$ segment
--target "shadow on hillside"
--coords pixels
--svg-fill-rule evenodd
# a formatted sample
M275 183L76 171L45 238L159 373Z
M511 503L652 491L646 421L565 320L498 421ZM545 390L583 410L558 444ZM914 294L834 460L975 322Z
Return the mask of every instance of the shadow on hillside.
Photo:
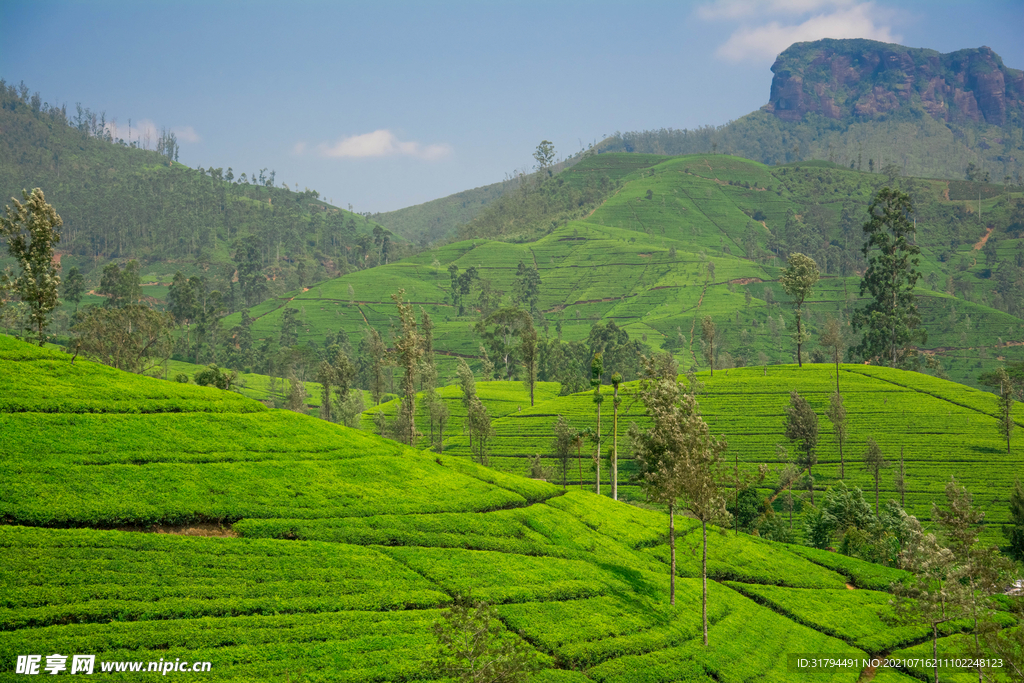
M611 590L610 595L626 600L640 596L647 598L658 598L665 590L669 583L669 573L665 574L665 586L658 586L646 579L641 571L617 564L610 564L606 562L594 562L600 569L609 573L616 579L627 585L633 590L629 593L622 593Z

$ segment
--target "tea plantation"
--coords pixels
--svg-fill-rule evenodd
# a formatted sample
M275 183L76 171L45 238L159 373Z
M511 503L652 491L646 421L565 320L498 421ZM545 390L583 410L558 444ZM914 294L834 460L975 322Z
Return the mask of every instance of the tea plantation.
M848 434L844 449L843 480L851 487L860 487L873 505L875 482L862 463L868 437L877 441L890 465L880 477L880 501L901 498L894 485L902 454L906 484L905 509L923 520L931 520L931 502L941 500L951 475L967 487L993 527L985 537L992 542L1002 541L997 525L1006 522L1014 479L1024 473L1024 435L1016 430L1009 454L997 423L997 397L993 394L918 373L864 365L840 364L839 383L847 414ZM836 384L834 364L804 364L803 369L794 365L728 369L696 374L706 388L698 403L713 433L724 437L728 443L727 460L751 476L760 465L768 466L770 473L762 485L764 495L770 494L779 470L798 455L792 443L785 438L786 411L793 390L806 399L819 417L818 463L813 469L818 494L840 481L841 460L832 425L826 415ZM526 475L534 455L539 453L552 481L562 482L558 462L552 453L553 427L560 414L573 426L597 428L592 392L554 398L524 407L492 421L495 435L488 444L491 468ZM643 407L634 398L635 383L621 386L618 440L620 497L643 498L638 489L628 483L634 469L627 431L631 422L646 425ZM612 387L603 387L601 493L610 496L610 454L612 442ZM570 488L595 490L594 444L584 444L579 465L575 451L567 474ZM445 444L445 453L470 457L468 436L453 428ZM1024 403L1014 404L1014 421L1024 427ZM419 420L426 425L425 409ZM491 383L478 382L478 390ZM453 416L460 405L452 403Z
M860 260L861 229L871 198L890 178L821 164L772 167L723 154L670 157L604 154L586 159L557 177L569 185L602 175L622 185L585 219L555 224L536 241L474 239L447 244L385 266L356 272L269 300L252 309L254 336L277 342L285 309L296 309L301 323L299 342L320 342L343 329L355 345L369 325L386 337L398 318L390 296L403 287L406 300L429 313L435 323L434 344L442 384L453 383L456 357L466 357L476 372L480 370L480 339L473 326L480 319L479 284L474 285L462 316L454 305L448 268L453 264L463 272L473 266L505 305L510 305L519 263L537 268L541 279L539 305L544 317L542 336L554 337L558 326L565 341L585 340L594 323L613 321L653 351L670 348L682 364L704 366L700 345L700 319L710 315L721 333L720 347L737 366L795 362L795 313L777 279L786 259L774 257L770 243L784 235L819 261L823 276L807 301L804 321L814 341L829 314L848 320L852 311L867 302L859 290L864 263L838 265L852 254ZM1018 192L971 201L949 189L945 181L900 178L893 182L912 193L919 214L916 241L921 247L921 278L915 291L928 339L922 348L939 360L951 378L968 385L1003 361L1024 360L1024 323L1019 316L1020 288L1004 287L1024 265L1024 238L1011 228ZM813 240L793 237L821 225ZM980 251L989 227L992 253ZM225 319L226 329L241 321L238 313Z
M861 657L922 644L920 629L887 627L877 613L888 610L887 587L871 565L735 534L711 534L710 647L701 646L699 564L691 551L699 534L689 520L678 519L680 563L676 607L668 606L665 514L474 464L464 457L431 454L303 415L273 410L238 395L124 373L0 337L0 680L24 680L12 672L18 655L91 654L102 661L210 661L210 672L181 675L196 681L438 681L428 663L436 646L432 628L458 593L495 603L503 628L538 654L545 668L533 680L544 682L780 682L796 680L787 667L786 653L828 653ZM814 681L857 681L862 671L848 668L814 675ZM115 680L152 680L156 673L112 673ZM914 681L903 672L884 671L875 681ZM850 384L875 380L861 373Z

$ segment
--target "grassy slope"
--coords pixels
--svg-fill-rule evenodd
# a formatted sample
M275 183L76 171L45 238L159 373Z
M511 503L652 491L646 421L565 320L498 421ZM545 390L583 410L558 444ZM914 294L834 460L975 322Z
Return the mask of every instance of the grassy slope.
M476 268L498 291L510 292L519 261L538 266L542 280L540 305L551 328L560 320L566 340L584 339L594 322L612 320L655 350L682 334L685 343L677 355L684 363L701 362L698 318L710 314L725 337L724 351L748 364L793 362L795 317L777 280L781 262L745 259L743 240L756 210L765 213L765 228L782 229L789 211L802 215L814 209L840 240L838 223L843 203L855 203L860 216L883 177L830 167L774 168L724 155L671 158L650 167L655 158L607 154L582 160L565 177L583 179L589 171L626 181L623 187L585 220L573 222L532 243L511 244L480 239L449 244L379 269L355 273L268 301L254 309L257 336L275 338L285 306L300 310L302 340L318 340L341 327L355 340L369 324L384 332L397 320L390 294L405 287L406 297L429 312L435 323L435 342L443 381L454 377L454 355L478 357L479 338L472 331L475 316L457 317L449 299L448 264ZM1002 360L1024 359L1024 322L987 305L994 284L974 247L974 234L942 263L938 257L948 246L949 234L922 221L919 227L923 273L935 272L942 288L950 275L971 282L970 301L919 284L919 303L929 337L926 349L940 357L951 377L967 384ZM862 303L858 277L825 276L808 302L807 324L814 337L828 314L845 313ZM914 181L927 211L969 202L944 200L944 182ZM982 200L982 212L997 222L1005 219L1005 197ZM1021 240L1009 238L1002 226L997 230L1000 258L1010 259ZM757 251L764 253L768 230L757 233ZM229 327L237 322L237 315L226 320ZM774 305L766 301L771 288Z
M699 646L699 585L692 560L682 562L676 608L667 605L662 514L479 467L461 459L430 456L378 438L206 389L125 375L78 360L60 398L35 400L35 412L1 413L0 532L0 659L10 663L17 654L64 652L97 654L99 660L209 660L216 680L280 680L300 675L305 680L427 680L432 626L455 593L468 591L499 604L503 627L522 634L550 668L539 681L790 681L782 651L862 654L855 641L913 644L874 620L847 634L844 620L867 600L843 588L857 569L838 574L775 544L744 536L712 536L713 575L739 583L711 582L711 648ZM779 586L772 599L785 603L783 588L830 591L838 621L809 625L747 597L761 586ZM0 378L14 377L15 368L30 362L37 377L56 380L72 371L68 357L0 338ZM111 530L124 524L234 522L239 537L192 537ZM137 413L105 412L103 402L120 400L126 392L170 401L214 402L216 409L186 408L173 415L143 404ZM27 390L3 378L2 394L25 402ZM845 669L818 679L854 682L859 672ZM693 536L694 524L681 520L682 546Z

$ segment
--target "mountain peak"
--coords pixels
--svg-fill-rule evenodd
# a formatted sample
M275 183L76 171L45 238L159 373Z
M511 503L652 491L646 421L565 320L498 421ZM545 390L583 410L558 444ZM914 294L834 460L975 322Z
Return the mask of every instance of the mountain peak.
M1001 126L1024 115L1024 72L1006 67L1000 57L989 47L972 48L944 54L930 49L914 48L864 39L824 39L811 42L795 43L780 54L771 69L774 74L769 101L763 108L784 121L798 121L809 111L829 118L872 117L904 109L922 109L938 121L981 122Z

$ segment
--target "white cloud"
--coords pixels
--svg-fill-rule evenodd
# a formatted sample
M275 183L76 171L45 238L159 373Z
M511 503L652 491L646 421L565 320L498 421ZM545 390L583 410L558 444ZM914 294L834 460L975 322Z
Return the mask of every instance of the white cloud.
M306 148L306 143L301 141L295 144L292 149L292 154L297 156L303 154Z
M201 139L192 126L181 127L173 128L172 130L179 142L194 143L198 143Z
M850 0L715 0L715 2L699 7L696 14L706 20L758 20L758 26L745 21L716 51L716 55L728 61L760 60L773 58L794 43L818 40L824 38L864 38L887 42L900 42L901 36L893 32L891 23L894 13L877 7L874 2L855 3Z
M322 156L337 158L359 158L404 155L429 160L435 160L448 156L453 151L448 144L438 144L424 145L418 142L402 141L393 133L385 128L369 133L346 137L333 144L321 144L317 149Z

